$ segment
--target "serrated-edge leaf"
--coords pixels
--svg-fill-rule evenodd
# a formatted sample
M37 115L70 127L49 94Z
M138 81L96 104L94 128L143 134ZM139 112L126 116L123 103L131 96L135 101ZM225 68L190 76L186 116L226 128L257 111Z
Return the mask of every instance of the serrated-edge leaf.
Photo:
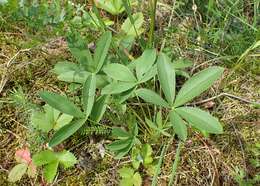
M206 132L215 134L219 134L223 133L223 128L221 124L219 123L218 119L209 114L209 113L198 108L188 107L180 107L175 109L175 111L184 119L188 122L190 123L190 125L202 131L206 131Z
M32 158L33 162L36 166L40 166L45 165L49 163L57 160L57 158L54 152L50 150L46 150L42 151L34 155L33 156Z
M168 56L167 56L163 53L161 53L158 58L157 61L157 65L159 81L167 101L168 101L169 104L172 105L174 100L175 94L175 86L176 82L175 77L175 72L173 68L171 68L170 60Z
M24 163L20 163L22 164L17 164L16 166L12 168L8 175L8 181L10 182L14 182L19 181L26 172L27 168L28 168L28 164Z
M84 119L78 119L73 121L69 124L66 125L56 132L50 141L49 144L50 147L53 147L59 144L68 138L72 135L84 124L86 120Z
M205 69L191 77L182 87L178 94L177 95L175 100L174 107L177 107L182 105L191 100L195 97L199 95L209 88L222 74L224 70L222 67L210 67L206 69Z
M39 111L35 111L35 109L32 113L31 118L31 122L34 127L43 131L44 132L49 132L53 127L53 121L51 120L47 117L46 118L46 113L41 112Z
M75 117L83 118L84 117L84 113L82 113L80 109L65 97L55 93L52 93L45 91L41 92L40 93L40 97L45 101L52 107L64 113L71 115Z
M170 120L172 125L175 132L179 138L180 139L184 141L187 139L187 128L185 122L183 120L176 112L172 111L170 113Z
M124 167L120 169L119 168L118 172L120 176L120 177L125 178L131 178L134 174L134 170L132 168L128 167Z
M56 161L50 163L44 166L44 178L48 181L46 182L51 183L55 177L56 175L59 163L57 159Z
M92 74L92 75L88 77L83 87L83 106L86 116L85 114L86 119L90 114L91 113L95 98L96 84L96 78L94 74Z
M142 180L141 176L139 172L136 172L133 176L132 180L133 178L133 182L134 186L141 186L142 184Z
M68 151L65 150L62 152L57 153L57 157L60 164L61 163L64 167L64 168L68 168L74 166L77 162L77 160L73 153L72 153Z
M95 72L99 72L99 71L102 67L106 58L110 45L110 44L112 40L112 33L108 31L109 32L105 32L100 38L97 43L97 47L95 52L94 55L94 60L96 67Z
M136 95L140 97L145 101L149 103L150 103L164 107L169 108L169 104L162 98L156 93L155 92L148 89L144 89L143 88L139 89L135 91Z
M137 81L134 75L130 70L129 68L121 64L116 63L113 63L106 65L103 69L103 71L110 77L115 80L123 81L128 82L135 82Z

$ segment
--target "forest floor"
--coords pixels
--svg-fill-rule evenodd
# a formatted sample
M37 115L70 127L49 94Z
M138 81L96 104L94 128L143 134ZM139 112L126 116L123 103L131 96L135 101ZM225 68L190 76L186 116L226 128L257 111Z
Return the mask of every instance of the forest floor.
M224 133L210 138L205 138L197 132L185 143L177 173L176 185L226 185L255 185L260 184L252 180L259 179L260 132L259 105L253 104L260 100L260 64L259 49L246 52L250 47L260 39L260 30L253 34L248 27L235 16L226 17L225 22L231 22L222 28L221 24L212 26L213 22L200 20L200 10L181 15L176 11L173 17L171 30L166 30L166 43L165 48L170 51L178 53L183 57L190 59L194 64L193 68L189 69L190 74L196 69L201 69L213 65L225 66L225 72L220 83L216 83L214 87L193 102L198 106L208 109L219 118L224 127ZM60 83L54 74L50 71L58 61L71 59L64 37L50 34L46 35L47 28L34 32L29 31L25 23L10 23L0 24L0 74L1 78L0 89L0 185L13 185L7 182L8 171L15 165L14 153L18 149L25 146L30 146L30 150L38 147L35 141L36 134L32 135L29 131L31 130L29 122L30 110L25 106L31 103L41 103L38 94L39 90L60 90L64 91L68 88L64 83ZM87 138L78 136L66 143L67 148L76 154L80 161L76 168L60 172L55 184L60 185L107 185L117 185L118 176L116 172L117 168L125 164L129 159L117 161L110 156L98 157L98 145L103 141L102 137L91 136ZM161 29L167 27L168 21L163 18L171 15L171 2L164 1L169 5L165 6L159 5L157 16L158 23L155 37L159 40L162 36ZM177 144L173 143L166 154L162 172L159 180L161 185L165 185L170 171ZM224 40L214 42L214 37L222 37L212 30L232 31L232 21L237 23L243 31L228 33L228 41ZM34 185L35 181L24 177L18 185ZM148 176L144 181L144 185L150 185L151 180ZM246 9L241 13L245 14L250 10ZM245 39L240 42L235 39ZM225 51L223 47L230 48ZM241 60L243 54L247 55ZM179 14L183 19L178 18Z

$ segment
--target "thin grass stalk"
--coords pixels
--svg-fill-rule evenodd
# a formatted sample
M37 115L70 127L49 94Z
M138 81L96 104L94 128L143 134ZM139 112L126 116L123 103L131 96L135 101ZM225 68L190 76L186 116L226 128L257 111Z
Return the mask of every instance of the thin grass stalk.
M162 149L161 152L158 163L156 168L155 173L152 180L152 185L150 186L155 186L157 185L158 177L161 171L161 168L163 161L165 155L171 142L172 142L173 138L171 138L168 143L169 144L164 144Z
M258 0L254 0L254 16L253 21L254 19L253 23L253 25L255 28L257 24L257 20L259 11L259 7L260 1Z
M150 24L150 28L148 42L148 48L153 48L154 46L154 38L155 38L154 36L155 28L156 14L157 0L151 0L149 1L150 7L150 17L151 21Z
M173 164L171 173L170 178L168 185L168 186L172 186L173 184L174 179L176 174L176 172L180 158L180 153L183 146L183 142L181 140L178 145L176 153L174 162Z
M171 26L172 21L174 12L175 4L175 0L174 1L172 7L171 14L168 24L167 28L168 30ZM162 52L165 46L166 42L166 37L164 37L160 50Z

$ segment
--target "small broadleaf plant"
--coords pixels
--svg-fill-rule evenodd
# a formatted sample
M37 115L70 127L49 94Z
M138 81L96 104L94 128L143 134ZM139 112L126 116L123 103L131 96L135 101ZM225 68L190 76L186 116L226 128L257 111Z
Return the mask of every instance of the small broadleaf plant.
M85 82L83 83L82 98L81 102L83 111L66 97L58 94L45 91L40 92L40 97L49 105L56 110L62 113L73 117L74 119L67 124L62 124L63 126L53 135L52 139L48 143L49 147L53 147L57 145L72 135L80 128L84 125L89 118L93 121L98 122L102 117L104 113L106 108L106 104L107 96L103 95L97 98L96 97L96 89L98 85L99 77L99 73L103 66L105 62L107 54L111 41L111 37L112 37L110 32L105 32L101 37L97 44L96 50L93 57L88 49L74 48L71 46L71 51L76 57L80 63L78 66L72 63L64 63L64 66L57 69L62 75L62 71L67 71L69 67L73 66L79 68L83 68L85 73L87 73ZM35 124L40 125L39 121ZM77 73L76 72L72 70L73 73Z
M20 180L24 174L28 173L27 174L29 177L34 178L36 175L36 167L32 160L30 152L28 148L24 148L16 151L15 156L16 161L18 164L11 169L8 176L8 181L12 182L16 182Z
M125 6L124 8L123 0L95 0L96 6L102 9L103 9L113 15L117 15L125 11ZM130 0L131 4L133 4L135 0Z
M153 91L148 89L142 88L135 91L136 95L140 97L144 100L149 103L163 107L169 110L169 114L171 122L175 132L181 140L186 140L187 136L187 123L191 126L203 132L211 133L215 134L219 134L223 132L222 126L217 119L210 115L209 113L198 108L183 106L187 102L198 96L210 87L222 74L224 69L220 67L211 67L200 72L191 77L182 87L175 97L176 85L176 75L174 70L175 69L171 68L170 58L163 53L161 53L157 60L157 68L159 81L163 92L165 97L165 99Z
M47 181L49 183L53 182L54 179L57 173L58 167L60 163L65 169L73 166L77 163L77 159L76 158L73 154L68 151L65 150L61 152L54 152L50 150L45 150L38 153L33 156L33 163L37 166L43 166L43 173L44 177Z
M40 97L47 103L44 107L44 112L35 111L32 123L41 130L48 132L53 129L57 130L49 141L48 146L51 148L59 144L71 136L85 124L89 122L94 122L98 123L102 118L107 108L108 100L116 100L120 104L124 102L127 105L129 98L139 97L148 103L165 110L164 119L162 119L161 113L154 113L159 117L154 120L145 116L145 123L153 130L158 138L162 136L171 138L175 134L184 142L187 138L188 134L187 127L192 127L205 133L221 134L223 130L219 121L207 112L195 107L183 106L208 89L221 75L224 69L220 67L211 67L200 72L189 78L186 83L182 86L178 93L176 93L176 76L185 68L192 64L184 62L180 63L174 62L172 63L169 57L163 53L157 54L156 49L146 49L140 57L127 64L111 63L107 58L108 51L112 40L112 34L109 32L105 32L98 41L94 54L91 53L89 49L80 39L75 42L69 42L70 51L77 60L79 64L65 62L57 64L54 70L58 75L58 79L69 82L79 83L83 84L80 106L75 104L68 97L55 93L44 91L40 92ZM119 159L127 155L136 145L140 145L141 143L138 137L138 126L139 122L133 122L129 128L129 132L117 127L114 128L112 133L116 140L109 145L106 148L115 154L115 158ZM153 90L146 88L151 79L155 80L158 77L160 85L163 95L160 95ZM54 167L55 173L45 176L50 181L54 179L59 161L56 154L56 159L54 164L49 161L45 164L37 163L34 164L41 166ZM58 122L63 115L71 117L64 122ZM175 133L171 133L169 122ZM45 126L41 123L47 121ZM95 92L98 88L98 94ZM111 97L115 99L108 99Z
M119 168L118 172L121 178L120 182L120 186L141 186L142 184L142 180L141 176L139 172L135 172L134 169L133 169L129 167L124 167L120 169Z
M133 128L128 132L120 128L116 128L116 127L112 129L112 136L116 138L117 140L108 145L107 148L108 149L113 152L115 153L115 157L116 159L120 159L129 153L132 148L137 144L140 144L140 142L138 138L137 139L138 133L138 127L136 123L134 125L133 123Z

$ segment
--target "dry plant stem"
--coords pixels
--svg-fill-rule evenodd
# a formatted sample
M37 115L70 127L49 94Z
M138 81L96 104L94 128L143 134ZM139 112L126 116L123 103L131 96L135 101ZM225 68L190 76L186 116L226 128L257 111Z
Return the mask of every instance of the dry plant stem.
M11 58L9 60L5 65L5 69L1 79L0 86L0 93L1 93L4 87L7 82L8 78L7 77L7 73L8 69L12 64L15 59L16 59L19 54L23 52L27 52L31 50L32 49L24 49L20 50Z
M241 139L239 134L238 133L237 129L233 123L232 121L231 124L235 132L235 134L238 140L239 144L242 154L243 159L244 161L243 162L244 166L243 164L245 171L247 168L246 159L245 155L245 151L243 145L243 143ZM246 176L247 177L248 177L247 173Z
M220 97L225 96L235 99L236 99L249 104L260 104L260 102L257 102L256 100L256 102L248 100L244 98L239 97L228 93L222 93L218 95L204 100L200 101L190 104L191 105L197 105L205 103L216 99Z
M212 161L213 162L215 171L211 182L211 185L213 185L215 181L215 176L217 176L217 178L219 178L219 173L217 167L216 161L211 151L211 150L207 144L203 139L201 136L197 135L197 136L199 139L205 146L211 157ZM218 181L217 185L219 185L219 180L220 179L216 179L217 183Z

